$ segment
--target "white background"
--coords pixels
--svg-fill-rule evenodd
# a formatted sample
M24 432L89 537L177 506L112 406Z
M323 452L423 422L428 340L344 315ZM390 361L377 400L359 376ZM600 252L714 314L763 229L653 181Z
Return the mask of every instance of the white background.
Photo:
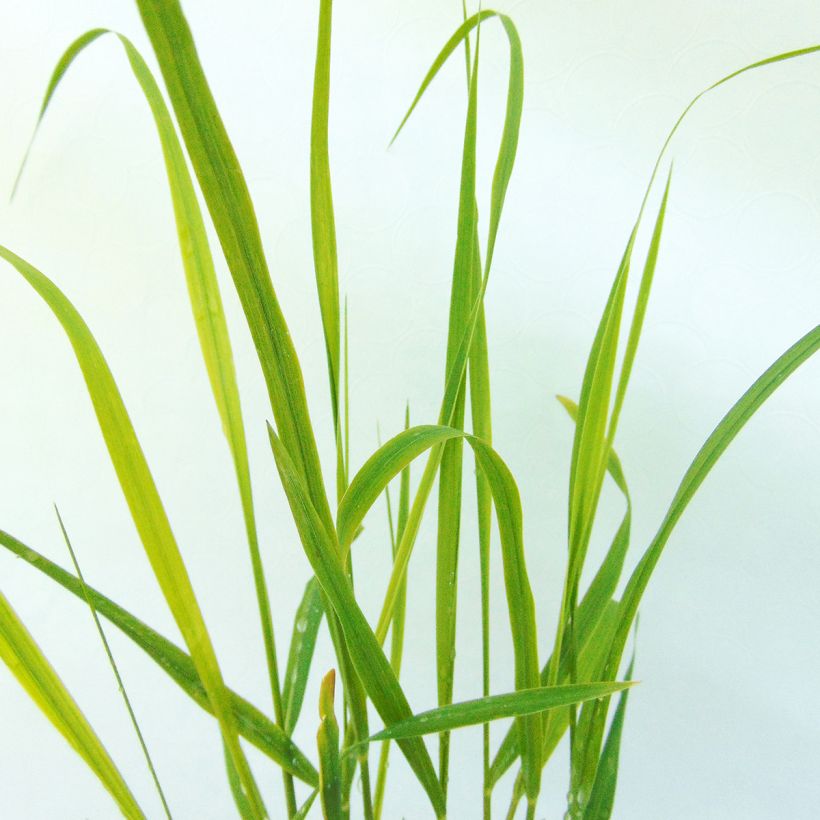
M693 94L733 69L776 52L820 42L816 3L779 0L567 2L527 0L504 4L521 29L526 62L526 97L520 148L487 298L496 445L519 481L543 653L551 637L563 570L567 475L572 429L553 394L576 395L594 329L656 153L669 127ZM672 538L643 604L636 675L644 682L630 700L616 813L617 818L814 818L818 804L820 629L820 360L806 364L763 408L710 476ZM106 38L81 57L59 90L14 205L0 205L0 240L56 279L92 326L120 385L171 517L230 683L267 709L264 666L237 496L190 317L159 149L150 116L117 42ZM673 144L675 175L656 285L617 443L637 507L632 559L647 545L693 453L729 406L773 359L817 322L820 306L820 57L808 57L744 76L700 103ZM353 467L375 449L377 421L385 436L399 430L406 398L417 422L434 421L441 392L465 94L462 55L444 70L396 146L386 145L432 58L461 19L458 0L359 1L335 8L332 75L331 152L343 290L350 300ZM11 267L0 272L0 526L67 565L51 504L58 502L89 581L170 636L178 635L150 574L108 461L76 363L58 323ZM328 479L333 467L323 344L313 282L308 203L308 134L317 3L188 0L185 5L210 82L253 193L275 284L299 351ZM0 556L2 587L92 721L152 818L160 813L87 610L21 562ZM69 40L93 25L122 29L148 54L147 40L131 2L1 0L0 191L9 191L52 67ZM111 628L107 630L176 817L221 818L232 815L216 727L138 651ZM106 793L3 668L0 672L0 786L4 818L109 818L116 812ZM294 609L309 573L277 482L263 429L270 409L224 263L219 262L252 448L255 487L282 662ZM415 710L434 706L433 573L435 528L430 514L412 560L404 680ZM506 85L507 44L495 23L485 27L480 108L480 208L484 214ZM477 559L469 488L461 567L457 698L480 693ZM376 508L356 549L360 593L369 618L378 613L389 564L384 511ZM480 730L463 730L453 744L451 817L478 817ZM385 817L428 818L430 805L395 753ZM508 629L499 571L494 571L494 692L512 687ZM538 817L559 818L567 780L563 747L547 770ZM281 811L280 775L253 751L252 759L274 817ZM598 555L621 514L620 500L609 486L592 554ZM296 740L313 754L316 681L310 688ZM333 664L323 632L314 678ZM505 810L509 778L498 787L497 816Z

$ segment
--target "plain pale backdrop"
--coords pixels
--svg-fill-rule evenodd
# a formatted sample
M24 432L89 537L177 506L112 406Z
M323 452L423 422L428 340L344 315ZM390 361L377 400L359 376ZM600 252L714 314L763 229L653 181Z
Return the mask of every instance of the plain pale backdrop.
M525 52L526 94L521 140L487 299L496 446L519 480L543 652L552 636L565 555L567 477L572 428L553 395L576 396L592 335L657 150L676 117L693 94L735 68L779 51L820 43L820 19L811 0L669 0L661 5L643 0L524 0L500 4L519 25ZM117 42L104 38L79 59L57 94L13 206L5 202L54 62L71 39L93 25L121 29L148 55L147 39L129 0L0 0L0 240L54 278L83 313L109 359L151 464L205 611L228 681L264 709L269 701L237 494L190 318L159 148L148 111ZM820 801L820 643L820 360L802 367L751 422L706 482L675 532L643 603L636 674L643 682L630 699L615 817L633 820L812 818ZM765 367L819 320L820 296L820 57L809 57L748 75L701 102L672 145L675 175L654 292L617 443L636 506L632 562L646 546L691 458L723 413ZM461 19L459 0L362 0L335 3L330 140L342 284L350 306L352 467L375 449L377 422L385 436L399 430L406 399L416 422L434 421L441 394L465 94L462 56L444 70L396 146L385 148L430 61ZM0 271L0 525L64 565L69 562L51 506L57 501L89 581L170 636L178 637L131 525L70 348L55 319L11 268ZM309 234L308 133L318 3L190 0L184 3L207 74L254 196L274 281L300 355L327 476L332 477L333 444ZM153 819L160 810L86 608L21 563L0 555L1 586L82 705ZM216 726L112 626L107 631L172 807L179 818L226 818L232 813ZM0 672L0 814L12 820L115 817L109 797L3 668ZM309 574L276 479L263 427L270 410L224 262L218 260L248 424L260 524L282 663L294 610ZM430 512L412 558L404 682L417 711L435 703L433 612L434 515ZM456 697L480 694L479 607L472 482L466 480ZM478 206L485 212L506 87L507 45L492 23L482 38ZM365 611L375 618L390 565L383 505L377 505L355 550ZM480 729L469 729L453 740L452 818L477 817L480 804ZM430 817L427 800L394 750L385 817ZM507 620L494 542L494 692L513 686ZM318 677L333 663L323 631L296 740L313 753ZM566 749L547 768L538 818L559 818L566 786ZM273 817L282 811L280 774L253 751L252 759ZM621 514L621 501L608 486L592 552L597 557ZM505 811L510 778L497 788L497 816Z

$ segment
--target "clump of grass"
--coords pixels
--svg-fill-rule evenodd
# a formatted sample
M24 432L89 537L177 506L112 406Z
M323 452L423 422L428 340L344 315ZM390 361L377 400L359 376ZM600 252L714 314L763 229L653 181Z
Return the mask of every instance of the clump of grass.
M155 122L165 165L189 296L211 389L232 458L252 570L271 699L270 715L227 688L190 579L150 470L110 369L91 331L64 293L45 274L3 246L0 254L33 288L63 327L72 345L121 488L156 579L186 644L180 648L84 581L75 559L75 576L2 530L0 544L90 606L120 687L121 680L98 620L100 614L137 644L218 723L235 810L242 818L303 817L319 806L325 818L380 817L384 811L390 743L397 745L427 796L433 817L447 817L451 731L482 724L483 817L490 818L493 792L504 772L517 767L508 817L525 801L527 818L535 817L543 769L567 731L570 741L567 818L606 820L613 812L621 738L635 657L618 680L643 594L673 529L708 473L747 421L783 381L820 348L820 325L795 342L731 407L690 464L658 530L616 599L631 535L632 500L614 444L658 262L673 179L670 165L644 260L632 259L650 192L665 164L668 145L684 117L702 96L747 71L819 51L818 46L777 55L741 68L696 95L673 126L657 158L591 346L578 401L559 397L574 424L568 507L568 559L554 635L539 634L524 547L523 512L515 477L492 444L491 387L484 303L522 123L525 56L512 18L490 10L468 15L436 56L393 139L397 139L434 80L458 50L464 53L467 87L456 240L440 410L436 422L411 426L408 407L403 431L382 444L355 473L350 464L346 310L341 304L328 138L331 85L332 2L320 0L310 140L310 212L317 291L325 343L336 460L334 493L324 485L298 357L271 282L251 197L178 0L136 0L173 108L169 111L157 80L131 41L115 32ZM245 429L228 330L196 189L197 182L221 245L256 348L271 405L270 447L312 574L294 618L284 675L280 675L274 629L256 522ZM94 772L127 817L144 816L107 752L6 599L0 593L0 655L38 705ZM407 567L437 480L435 627L437 705L414 710L400 681L407 595ZM482 698L453 704L464 449L474 456L481 583ZM507 101L489 201L478 208L476 159L481 31L500 24L509 52ZM380 496L386 496L393 563L378 621L371 625L356 599L352 545ZM489 555L493 522L498 529L514 665L511 691L490 692ZM321 684L316 750L299 749L291 738L300 717L323 619L332 641L336 667ZM603 485L608 474L625 497L625 515L589 586L581 585ZM283 806L266 808L239 737L255 745L283 774ZM108 32L96 28L75 39L57 64L40 111L41 120L65 73L86 48ZM511 718L509 731L495 752L490 748L489 722ZM625 293L633 264L642 268L637 300L628 312ZM167 805L143 739L138 735L167 814L185 809ZM370 746L380 744L375 783L370 776ZM411 464L425 458L418 484L411 492ZM422 738L438 735L437 766ZM398 517L394 522L390 485L399 481ZM351 805L356 773L361 781L361 804ZM384 728L370 729L369 706L379 715ZM482 248L478 225L486 212L487 238ZM609 722L612 694L619 699Z

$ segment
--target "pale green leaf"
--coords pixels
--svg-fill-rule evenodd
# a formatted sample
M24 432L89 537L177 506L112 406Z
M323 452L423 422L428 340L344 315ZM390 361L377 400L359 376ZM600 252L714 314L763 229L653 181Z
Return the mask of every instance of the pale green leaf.
M43 713L81 757L111 795L124 815L131 820L144 820L144 815L105 748L51 665L17 615L4 595L0 591L0 657Z

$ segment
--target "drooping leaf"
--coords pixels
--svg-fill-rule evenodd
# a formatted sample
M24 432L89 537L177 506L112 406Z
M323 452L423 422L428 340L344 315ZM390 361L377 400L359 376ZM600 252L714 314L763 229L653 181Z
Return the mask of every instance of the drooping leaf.
M334 542L335 534L325 528L314 507L287 451L270 425L268 431L279 474L307 557L322 588L340 623L351 658L362 684L376 709L388 725L410 717L411 711L405 695L354 596L349 578L344 570L339 545ZM426 749L421 741L411 739L400 743L403 752L438 814L444 811L442 792Z
M629 544L632 512L631 499L619 457L614 449L610 448L606 469L626 500L625 514L607 553L575 613L576 628L578 681L593 680L601 670L609 642L614 632L616 605L611 599L616 590ZM491 786L495 785L520 753L517 735L511 730L505 737L490 767L489 780ZM550 713L545 723L544 753L541 762L546 762L568 726L569 710L562 713ZM570 651L563 645L557 681L567 682L570 670ZM573 420L577 419L578 406L572 400L558 395L558 400ZM541 670L541 685L550 685L553 667L552 656Z
M540 682L537 652L537 634L533 599L525 565L520 501L514 479L503 461L491 447L477 438L451 428L427 425L412 428L396 436L380 448L366 463L354 478L340 506L339 517L339 536L349 537L363 517L369 507L396 474L425 450L457 437L465 438L473 449L481 469L488 481L498 517L506 591L514 649L516 686L521 689L536 688ZM541 726L539 720L522 718L520 722L523 755L528 775L528 795L532 800L537 796L540 773ZM384 635L379 629L375 631L378 640Z
M158 583L187 645L212 705L223 735L256 816L263 817L266 813L249 766L239 743L220 668L186 569L148 465L113 377L96 341L76 309L54 283L28 263L0 245L0 256L12 265L47 304L63 327L71 343L84 377L111 460L133 520Z
M401 432L377 450L356 473L340 503L337 515L337 528L339 541L344 551L348 549L355 533L364 520L365 516L391 481L417 457L432 447L458 435L458 431L438 425L418 425Z
M35 135L62 78L77 56L103 34L113 34L124 48L129 64L151 110L162 148L175 219L184 272L197 332L212 392L233 459L249 547L274 707L280 723L283 717L273 628L270 605L259 548L245 432L230 340L207 234L192 180L171 116L152 73L133 43L123 35L104 29L93 29L75 40L59 60L48 86L35 130Z

